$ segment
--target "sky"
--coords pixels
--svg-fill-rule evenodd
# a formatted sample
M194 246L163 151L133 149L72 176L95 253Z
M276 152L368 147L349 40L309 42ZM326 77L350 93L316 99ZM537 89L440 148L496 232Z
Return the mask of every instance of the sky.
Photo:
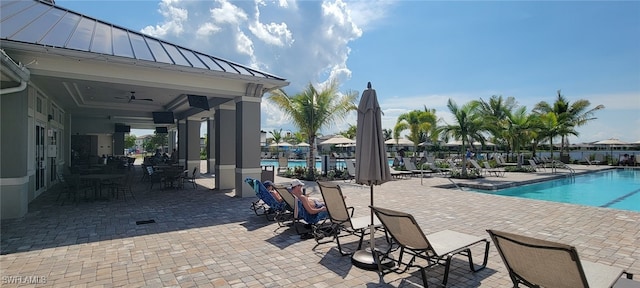
M612 138L630 142L640 141L640 1L347 1L343 0L323 1L258 0L252 1L212 0L208 1L158 0L121 1L56 0L56 4L74 11L211 55L283 77L291 84L283 89L292 96L311 84L319 88L331 78L339 80L341 92L356 91L360 95L370 81L376 91L383 111L383 128L393 129L399 115L417 109L435 109L442 123L454 124L445 104L450 98L459 105L478 99L488 100L492 95L511 96L529 111L540 101L554 103L558 89L571 102L583 99L590 101L592 109L601 104L606 108L595 113L596 119L577 129L579 136L569 138L571 143L591 142ZM265 131L282 130L298 131L268 98L268 93L262 100L261 130ZM343 121L319 132L326 135L344 131L357 120L355 111Z

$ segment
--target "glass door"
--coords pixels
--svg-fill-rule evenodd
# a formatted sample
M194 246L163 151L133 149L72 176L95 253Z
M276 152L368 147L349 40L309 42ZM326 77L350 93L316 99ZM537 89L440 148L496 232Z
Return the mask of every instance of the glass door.
M46 186L46 182L45 173L46 169L45 146L45 133L46 127L43 123L37 122L35 132L35 142L36 146L35 153L35 191L38 191Z

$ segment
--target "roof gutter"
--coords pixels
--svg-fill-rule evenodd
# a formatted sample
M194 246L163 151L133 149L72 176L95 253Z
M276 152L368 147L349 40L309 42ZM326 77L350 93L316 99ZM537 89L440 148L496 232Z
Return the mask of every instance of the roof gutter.
M2 73L10 76L21 83L18 86L0 89L0 95L5 94L13 93L21 91L25 89L30 78L30 73L28 69L24 65L16 63L12 58L7 55L4 49L0 49L1 58L0 59L2 63Z

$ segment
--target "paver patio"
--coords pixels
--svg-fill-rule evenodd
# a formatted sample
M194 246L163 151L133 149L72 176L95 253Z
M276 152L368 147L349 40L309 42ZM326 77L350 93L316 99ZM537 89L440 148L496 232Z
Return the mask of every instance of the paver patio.
M420 272L412 270L404 274L389 274L382 283L375 272L360 269L352 265L348 256L340 256L334 243L324 244L313 250L315 240L301 240L292 228L279 228L277 224L255 215L248 207L255 197L235 198L232 191L213 191L214 179L205 175L197 181L200 189L168 190L147 190L145 186L136 186L136 199L70 203L61 206L54 191L48 191L30 204L29 212L24 218L2 221L0 267L3 287L32 286L37 285L15 282L42 282L38 286L73 287L268 287L417 287L421 284ZM621 267L640 277L640 213L626 211L499 196L433 187L451 182L443 178L434 177L425 179L415 178L393 181L374 187L375 205L412 213L423 228L431 232L447 229L488 237L486 229L504 230L575 245L583 259ZM470 273L463 258L454 259L448 287L510 287L510 279L497 252L492 244L487 268L476 273ZM368 215L369 188L339 181L347 198L347 204L355 207L356 216ZM485 180L520 182L554 175L512 173L503 178L490 177ZM438 284L444 271L439 267L428 271L429 283ZM308 193L321 197L318 188L309 181ZM355 248L357 237L347 238L346 248ZM136 225L136 221L152 219L156 223ZM583 166L579 169L599 169L604 166ZM480 261L480 250L474 250L475 261ZM377 235L376 243L384 243L382 235ZM285 182L289 179L277 177L276 182Z

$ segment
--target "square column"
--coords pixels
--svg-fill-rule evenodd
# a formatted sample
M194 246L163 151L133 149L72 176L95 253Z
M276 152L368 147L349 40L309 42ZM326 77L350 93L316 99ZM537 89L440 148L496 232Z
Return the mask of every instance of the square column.
M198 120L192 120L186 119L186 146L182 146L186 148L186 160L185 169L188 169L190 174L193 171L194 167L198 167L198 173L200 173L200 128L201 122Z
M215 190L226 190L235 188L236 148L236 105L228 102L215 108L214 121L215 129L214 133L215 158L216 159L214 168L215 176Z
M215 136L216 138L215 131L215 122L213 117L207 118L207 136L208 140L205 149L207 149L207 170L209 174L214 174L215 166L216 162L215 153Z
M261 179L260 156L260 108L261 98L244 96L244 97L236 97L236 140L237 146L235 179L236 197L255 197L255 192L249 185L244 182L245 178L250 177L256 179Z

